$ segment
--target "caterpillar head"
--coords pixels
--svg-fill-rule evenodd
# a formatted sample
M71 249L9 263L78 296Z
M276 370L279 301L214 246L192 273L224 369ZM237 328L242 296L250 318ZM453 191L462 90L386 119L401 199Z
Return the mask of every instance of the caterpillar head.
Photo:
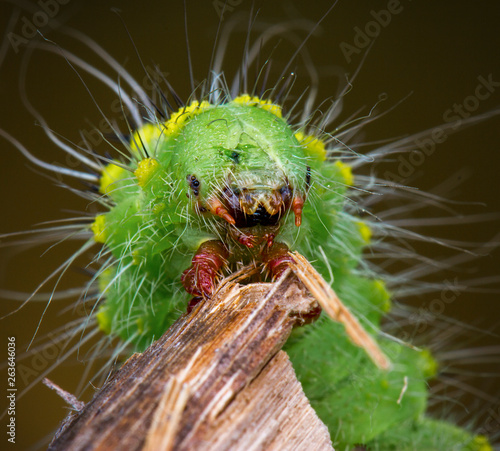
M202 240L229 237L250 249L258 243L272 245L274 237L278 234L290 236L293 227L302 225L302 211L311 183L311 173L321 167L326 158L325 145L320 139L293 130L281 116L281 108L267 101L242 96L224 104L212 105L207 102L194 102L173 114L167 122L147 125L135 133L131 146L140 142L148 157L140 160L134 174L141 191L140 205L132 204L127 210L131 217L137 212L151 211L151 219L162 225L168 235L176 227L183 231L182 238L190 248L196 247ZM134 198L123 190L114 190L110 197ZM342 177L347 185L352 182ZM332 173L332 180L339 176ZM293 215L294 221L287 220Z
M310 169L302 147L281 115L261 106L277 106L267 103L238 103L237 99L230 103L213 107L193 117L177 137L172 166L182 173L182 179L186 180L186 193L195 212L215 219L222 218L229 231L255 228L249 234L255 236L276 233L288 212L294 212L296 227L301 225L302 209L310 179ZM253 240L237 239L248 247L253 247Z

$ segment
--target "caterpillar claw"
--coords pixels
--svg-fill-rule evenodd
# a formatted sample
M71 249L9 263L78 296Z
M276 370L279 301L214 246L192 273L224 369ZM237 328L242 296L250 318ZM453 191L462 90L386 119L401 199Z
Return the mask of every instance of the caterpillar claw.
M253 248L255 244L255 239L253 236L249 236L243 234L238 237L238 241L242 244L249 248Z
M266 244L269 249L273 244L275 236L275 234L270 234L266 237L267 239Z
M266 267L270 273L273 280L278 279L281 274L287 269L289 265L293 260L289 253L289 249L286 244L277 242L272 244L272 246L265 248L262 254L262 260Z

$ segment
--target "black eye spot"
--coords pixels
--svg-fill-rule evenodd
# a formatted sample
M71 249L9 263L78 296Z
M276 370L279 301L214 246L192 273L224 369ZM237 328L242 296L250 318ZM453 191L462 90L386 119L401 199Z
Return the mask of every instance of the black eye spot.
M199 195L199 187L201 186L201 182L197 179L195 175L192 175L188 174L186 178L191 189L194 195L197 196Z
M308 166L307 165L306 172L306 185L308 189L310 187L311 175L311 168Z

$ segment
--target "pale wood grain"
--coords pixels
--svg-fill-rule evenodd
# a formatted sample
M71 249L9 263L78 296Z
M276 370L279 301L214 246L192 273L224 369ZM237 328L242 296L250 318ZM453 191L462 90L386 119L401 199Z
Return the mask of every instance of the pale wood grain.
M54 450L195 450L199 449L222 450L332 450L329 434L310 406L284 353L279 352L293 328L310 319L311 312L318 312L318 304L289 270L277 283L241 286L233 283L225 285L213 299L202 302L189 314L184 315L156 342L141 355L134 354L80 412L65 421L49 449Z

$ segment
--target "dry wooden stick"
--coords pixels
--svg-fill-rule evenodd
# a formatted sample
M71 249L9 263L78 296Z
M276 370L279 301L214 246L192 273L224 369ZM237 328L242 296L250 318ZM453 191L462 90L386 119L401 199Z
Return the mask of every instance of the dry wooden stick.
M318 305L288 269L278 283L249 285L225 284L213 299L199 304L191 313L183 315L160 339L141 355L134 354L79 413L67 419L50 446L50 450L149 450L164 449L187 450L207 449L214 450L284 450L289 449L332 450L328 430L319 420L304 395L285 354L279 351L294 327L308 320L318 312Z
M391 365L389 360L384 354L375 341L363 328L357 319L340 300L332 288L313 267L308 260L297 252L288 254L294 259L290 265L291 269L299 279L307 288L325 311L334 321L338 321L344 325L346 333L354 344L364 349L375 364L380 368L385 370L389 369Z

